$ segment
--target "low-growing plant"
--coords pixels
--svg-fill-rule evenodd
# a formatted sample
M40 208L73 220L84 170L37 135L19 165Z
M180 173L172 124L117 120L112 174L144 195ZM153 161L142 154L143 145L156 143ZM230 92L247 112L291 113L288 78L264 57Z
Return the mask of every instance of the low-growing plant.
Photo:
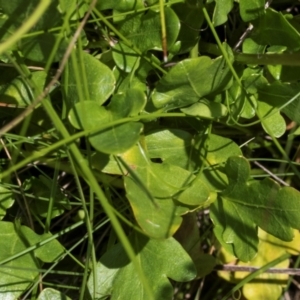
M247 299L279 299L285 292L296 298L290 275L298 274L300 233L299 152L298 141L300 117L300 25L297 1L233 0L141 0L116 1L76 0L10 1L0 0L0 121L1 162L0 169L0 299L201 299L224 299L240 297Z

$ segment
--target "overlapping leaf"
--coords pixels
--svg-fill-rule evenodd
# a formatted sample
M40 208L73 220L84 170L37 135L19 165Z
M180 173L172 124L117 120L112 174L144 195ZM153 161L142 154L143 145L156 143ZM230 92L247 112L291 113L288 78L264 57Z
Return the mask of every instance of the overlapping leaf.
M35 250L35 255L31 252L20 256L1 266L0 287L0 298L7 299L17 299L23 292L35 279L39 272L40 265L35 256L39 257L43 261L48 262L52 262L62 254L64 250L62 246L55 240L54 240L49 243ZM0 261L3 261L16 254L20 253L30 246L39 243L52 235L48 234L40 236L35 234L30 228L9 222L2 222L0 224Z
M139 50L143 52L151 49L162 50L160 16L159 12L150 10L145 13L136 14L131 17L126 19L119 23L120 31L123 35L133 43ZM177 16L172 9L165 7L166 32L166 36L167 48L171 47L176 40L178 35L180 26L180 22Z
M279 137L281 136L285 133L286 129L286 124L284 119L281 115L279 111L276 107L270 105L265 102L259 102L258 105L258 111L262 117L263 118L262 125L265 131L270 134L271 132L275 137Z
M289 22L287 18L280 12L278 12L270 8L268 8L265 13L261 14L259 18L253 22L254 28L253 34L251 36L258 44L263 45L278 45L285 46L291 51L296 51L300 49L300 33ZM246 5L249 1L247 0L243 0ZM261 3L258 5L262 6L265 4ZM260 0L260 2L265 2L262 0ZM261 12L263 9L261 6ZM251 3L255 1L250 1ZM256 11L259 12L259 10Z
M247 22L252 21L259 17L263 15L265 10L265 0L240 0L239 4L241 18L242 18L244 22Z
M78 2L77 0L59 0L59 4L57 8L60 12L64 13L68 12L70 14L70 18L73 20L76 20L82 18L87 10L88 10L88 5L86 2L82 1ZM71 14L70 11L70 10L72 10Z
M186 108L183 108L180 110L188 115L195 116L206 119L218 119L227 115L227 110L226 106L220 103L209 101L204 99Z
M148 284L153 292L154 299L170 299L173 294L173 289L168 279L168 277L176 281L188 281L194 279L197 273L192 260L176 240L172 238L161 240L151 239L136 233L131 236L131 241L141 268L144 272ZM99 298L110 295L112 300L117 299L148 300L149 296L143 285L133 264L128 259L121 245L117 244L102 256L97 266L97 286L93 286L93 275L90 276L88 283L90 294L93 295L94 291Z
M238 260L223 248L221 250L218 255L218 259L225 264L232 264L244 267L250 266L261 267L266 264L271 262L287 252L295 255L299 255L299 248L300 236L299 231L294 230L295 238L292 242L284 242L280 240L260 229L258 233L259 239L258 251L256 256L248 263L243 262ZM288 283L288 274L272 273L265 273L258 276L258 277L243 286L242 292L246 299L252 300L263 299L278 299L282 293L282 288ZM231 273L219 271L218 275L228 281L233 283L237 283L249 274L248 272L238 272ZM289 259L286 259L274 267L278 268L287 268L289 265Z
M223 24L227 21L227 17L228 13L232 10L233 6L233 0L215 0L216 4L214 11L213 17L212 21L213 21L214 26L218 26ZM242 3L243 1L239 2Z
M112 9L118 10L121 11L129 11L141 8L145 7L144 6L144 2L141 0L109 0L105 1L98 1L96 5L97 9L101 10ZM152 1L150 1L150 5Z
M150 158L159 158L166 162L185 168L189 168L193 164L191 160L190 160L193 149L192 150L193 136L188 132L183 130L177 129L167 129L151 132L145 136L145 141L147 146L147 150Z
M155 164L148 161L140 147L135 147L123 154L122 159L128 169L128 174L125 178L125 185L127 197L133 210L136 220L141 227L149 236L157 238L166 238L173 235L180 225L182 220L181 215L189 211L189 209L201 206L207 204L210 199L210 192L203 182L190 172L176 166L164 163L160 164Z
M83 51L80 54L78 50L76 53L76 63L79 67L79 69L75 69L71 59L69 61L63 75L64 77L63 85L67 103L71 106L81 100L94 101L100 105L104 103L112 93L115 87L115 79L111 70L107 66L91 55ZM84 100L79 98L79 92L83 93ZM77 73L80 78L75 78ZM86 94L87 90L89 94Z
M51 300L49 299L56 300L70 300L72 299L66 296L66 295L59 291L51 288L45 288L39 295L37 299L38 300Z
M204 20L203 14L201 8L198 1L187 1L184 3L178 3L173 5L172 8L175 12L181 22L180 30L178 36L176 44L179 44L179 49L175 52L183 53L191 50L196 44L200 39L199 32L195 29L201 28Z
M23 56L32 61L37 62L46 63L52 51L53 46L55 45L56 41L59 37L59 36L53 33L44 33L44 34L23 40L20 44L20 49L22 52ZM57 62L61 60L67 48L69 41L66 39L62 39L56 50L55 54L53 58L53 62Z
M215 232L222 244L231 244L225 248L234 253L237 257L243 261L248 261L252 259L256 253L258 240L256 226L258 226L267 232L285 241L291 241L293 238L293 228L300 229L299 207L300 199L300 194L294 189L290 187L280 188L278 184L272 180L267 178L261 181L248 181L250 170L249 164L247 160L241 157L230 157L227 162L225 169L229 182L227 189L221 193L219 201L214 203L211 212L211 217L215 225Z
M120 69L126 72L131 72L133 69L138 67L140 58L138 54L133 50L125 44L121 42L119 42L113 47L112 52L113 57L116 64Z
M1 94L1 101L7 104L14 104L18 107L24 107L28 105L33 101L34 97L34 92L32 88L28 84L26 80L20 76L15 78L2 89ZM47 75L44 71L38 71L33 73L31 78L37 86L42 87L44 86L46 81Z
M32 185L31 189L33 193L36 198L31 203L30 208L32 212L43 217L47 217L48 212L49 208L49 200L51 196L51 191L53 186L53 182L44 176L40 176L39 178L34 177L27 180ZM51 217L54 218L62 214L67 209L71 209L71 207L68 198L63 194L61 190L57 187L54 195L52 195L53 199L53 204L52 213Z
M12 1L0 0L0 6L4 14L9 15L10 20L6 25L10 25L14 30L18 27L21 26L24 21L31 15L38 5L40 1L38 0L16 0ZM44 14L39 18L39 20L32 29L32 31L45 30L61 25L63 21L60 13L57 8L59 1L55 0L50 3L48 8ZM2 36L1 32L0 36ZM5 28L8 29L9 27Z
M102 124L108 124L113 121L124 118L137 115L143 108L146 102L145 95L141 90L134 89L130 89L125 93L121 93L114 96L107 107L100 106L94 101L86 101L77 103L69 115L69 120L73 126L79 129L92 129ZM136 122L125 122L127 123L112 126L94 134L88 138L95 149L102 152L110 154L118 154L124 152L130 148L138 141L140 133L143 127L142 123Z
M178 241L191 257L196 267L197 271L197 278L203 277L207 275L212 271L216 264L216 260L214 256L204 253L201 243L202 241L201 237L199 233L199 227L197 223L197 212L192 212L183 216L183 221L180 227L173 237Z
M13 194L10 190L6 188L0 183L0 221L6 214L6 210L12 206L14 202Z
M299 91L299 84L286 84L279 82L273 82L275 83L260 85L258 88L258 94L259 100L263 101L274 107L280 107L287 104L288 100L293 100L286 106L281 111L288 116L292 120L300 124L300 116L299 112L300 104L300 97L297 95Z
M213 60L206 56L201 56L197 58L183 60L174 67L160 80L155 89L152 96L152 100L155 107L168 110L189 105L195 103L205 96L218 91L222 91L229 83L231 78L231 74L227 65L222 57L219 57ZM233 56L230 49L227 47L229 55L233 62Z

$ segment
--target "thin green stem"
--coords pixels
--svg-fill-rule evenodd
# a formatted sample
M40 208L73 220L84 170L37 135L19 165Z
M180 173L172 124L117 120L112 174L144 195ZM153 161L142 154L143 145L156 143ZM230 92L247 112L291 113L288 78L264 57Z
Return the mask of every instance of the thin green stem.
M34 161L63 146L68 145L72 143L78 139L82 137L92 135L98 132L111 127L121 124L133 121L146 120L152 120L156 118L163 117L186 117L186 114L182 113L153 113L153 114L137 116L135 117L130 117L121 119L105 124L100 125L92 129L85 130L64 138L57 142L43 149L33 153L31 156L29 156L20 162L11 167L7 170L0 173L0 180L11 174L15 171Z
M46 221L45 220L45 225L44 232L47 233L49 233L52 216L53 209L56 196L57 192L57 184L56 184L58 176L60 160L60 159L59 155L58 157L54 171L52 182L51 190L50 194L48 207Z

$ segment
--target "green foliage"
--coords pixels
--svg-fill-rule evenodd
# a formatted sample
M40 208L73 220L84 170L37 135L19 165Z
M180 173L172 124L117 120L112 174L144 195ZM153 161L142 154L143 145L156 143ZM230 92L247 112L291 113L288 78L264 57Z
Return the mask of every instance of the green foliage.
M194 264L191 259L178 242L173 238L164 239L164 240L151 239L139 234L133 234L130 238L133 247L136 253L138 253L140 266L147 274L147 278L153 289L155 299L168 299L172 297L173 291L172 286L166 277L182 282L192 280L196 275L196 270ZM116 244L105 254L101 257L97 265L95 276L97 276L97 285L93 287L93 276L89 277L88 287L92 295L95 288L96 296L100 298L104 296L111 295L111 299L127 298L134 299L148 299L144 289L140 288L142 285L133 265L128 259L124 250L120 244ZM169 253L173 253L171 258Z
M64 82L65 86L64 90L66 95L66 102L71 105L80 101L95 101L100 105L104 103L112 93L114 91L115 79L111 70L104 64L92 56L84 52L78 53L77 51L75 61L69 60L69 62L64 73ZM78 77L78 71L80 75Z
M38 270L41 264L39 260L43 262L52 262L65 250L58 241L54 240L41 247L40 243L50 237L50 234L45 234L41 236L34 233L30 228L9 222L2 221L0 224L1 239L0 240L1 253L0 258L2 265L0 294L9 299L16 299L28 288L35 277L39 274ZM26 251L30 246L34 246L34 253Z
M299 156L297 141L299 134L299 75L300 25L297 11L289 0L284 6L277 1L271 3L261 0L224 0L74 1L0 0L0 122L0 219L0 298L7 299L184 299L184 293L197 300L202 290L207 292L206 299L218 299L228 293L226 282L211 275L217 263L266 268L280 263L279 267L288 267L288 253L298 256L297 244L300 229ZM245 277L235 271L228 277L220 270L219 277L236 284L233 291L241 287L245 299L274 299L280 297L283 287L288 290L288 276L259 275L259 281L248 281L260 272ZM211 277L217 283L218 289L211 288ZM246 32L249 21L253 28ZM205 285L197 291L193 287Z
M241 260L246 262L251 260L256 255L258 242L257 233L257 226L269 233L285 241L291 241L294 236L292 228L300 229L300 222L298 216L298 207L300 199L300 194L292 188L288 187L280 188L278 184L272 180L268 178L261 181L253 181L247 182L249 178L250 172L249 164L245 158L232 156L228 159L225 166L225 172L228 178L229 183L227 188L222 192L219 200L212 205L211 216L215 226L216 235L220 238L220 242L226 244L226 247ZM233 246L230 249L229 245Z
M169 110L189 105L198 101L205 96L208 96L209 94L222 91L228 84L230 82L231 76L229 69L226 65L224 59L220 57L214 60L204 56L192 59L187 59L179 63L169 71L167 75L162 78L158 83L153 93L152 97L154 106L158 108L164 108L165 110Z

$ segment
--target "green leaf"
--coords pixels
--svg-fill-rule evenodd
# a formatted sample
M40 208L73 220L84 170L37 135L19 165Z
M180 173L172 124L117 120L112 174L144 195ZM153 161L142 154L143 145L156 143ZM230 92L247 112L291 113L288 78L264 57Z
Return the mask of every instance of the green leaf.
M87 3L83 1L71 0L59 0L58 10L63 14L67 12L70 13L70 9L72 9L73 10L71 14L70 15L70 19L73 20L77 20L84 17L84 15L88 9L88 5Z
M164 198L163 200L155 198L145 191L145 189L131 179L125 178L125 186L127 193L126 195L129 201L136 220L139 225L148 236L163 239L172 236L179 227L182 220L181 215L189 210L187 209L183 211L179 206L178 207L172 198Z
M125 177L125 184L126 194L134 213L136 220L143 230L150 236L157 238L165 238L171 236L177 230L181 223L181 215L189 210L189 207L195 207L205 205L209 202L210 198L209 190L204 183L190 172L179 167L167 164L156 164L148 161L140 147L134 147L122 157L128 168L129 175Z
M231 74L223 58L219 57L213 60L206 56L201 56L201 57L183 60L170 70L168 74L159 81L152 95L152 100L155 107L159 108L163 108L166 110L182 107L199 101L201 98L214 92L222 91L229 83L231 78Z
M226 219L225 210L221 198L218 198L217 201L213 202L210 206L210 218L214 226L213 231L216 238L223 248L225 248L230 254L234 255L234 251L233 244L231 243L226 243L224 239L223 238L223 232L225 231L226 225ZM256 246L253 251L254 253L251 257L256 254ZM241 251L244 253L249 252L248 248L246 251ZM251 258L246 257L246 261L250 260Z
M37 299L38 300L70 300L72 299L66 296L66 295L59 291L51 288L45 288L39 295Z
M195 176L190 172L179 167L164 163L160 164L148 162L141 154L136 153L136 161L129 160L131 168L133 168L136 176L138 176L141 182L142 177L145 185L154 197L161 198L172 198L186 205L195 206L200 205L209 199L209 192L203 183ZM134 175L131 179L136 179Z
M132 76L132 73L126 73L118 68L114 68L114 73L116 80L116 93L125 93L128 89L132 88L134 89L138 89L145 92L147 91L146 82L146 78L142 79L137 76L137 70L135 73L136 76ZM143 61L139 62L142 63L142 62Z
M30 208L32 212L43 217L46 217L48 213L49 205L50 198L53 185L52 181L46 177L41 175L39 178L34 177L29 179L32 185L32 189L33 193L36 198L31 204ZM68 198L63 194L61 190L57 186L56 192L53 196L53 200L52 219L64 213L66 209L71 209L71 207Z
M264 15L265 9L265 0L240 0L239 3L240 11L240 15L244 22L247 22L252 21L263 15Z
M243 154L239 146L230 139L219 136L218 135L210 134L208 138L207 145L207 151L201 149L202 155L205 155L205 162L207 163L207 167L203 171L200 178L207 186L211 192L211 196L215 192L224 190L228 184L228 180L224 172L222 164L227 161L229 157Z
M12 80L1 92L1 102L8 104L14 104L18 107L25 107L33 101L34 97L33 98L34 93L33 89L29 86L25 79L20 76ZM46 81L47 75L44 71L39 71L32 73L31 79L35 82L36 85L40 87L44 87Z
M8 15L1 14L0 17L1 38L3 41L7 39L14 34L15 30L15 27L14 27L12 22L10 22L9 17ZM7 56L6 58L5 54L1 54L0 59L1 57L1 60L5 61L5 57L7 62L8 61ZM17 49L17 45L13 45L11 48L11 50ZM1 0L0 4L2 2Z
M63 82L66 83L61 85L65 90L66 99L69 104L74 104L80 101L78 94L78 90L80 89L83 91L87 89L89 94L84 96L89 98L82 99L88 101L94 101L100 105L104 103L112 93L115 87L115 79L111 70L97 59L91 55L83 51L81 53L82 61L78 59L79 51L77 51L76 59L76 63L80 69L79 71L83 70L84 72L80 78L80 82L77 82L75 75L75 69L74 71L72 60L69 60L66 69L63 74L64 78ZM84 89L85 83L82 76L86 77L87 85Z
M258 105L258 110L263 119L262 125L265 131L270 134L271 132L276 138L280 137L285 133L286 129L286 124L284 119L280 114L280 113L277 108L272 106L265 102L259 102Z
M192 144L193 138L191 134L186 131L178 129L162 129L162 130L151 132L145 136L145 140L147 147L148 154L150 158L160 158L164 161L184 168L188 168L191 163L190 159L190 155L192 151Z
M135 70L139 65L139 61L140 59L138 54L129 47L124 44L125 43L119 42L112 49L112 54L115 62L118 67L122 70L128 73L132 71L135 67Z
M0 182L0 219L1 221L6 214L6 210L12 206L14 202L13 193L8 189L2 186Z
M92 101L78 102L69 114L69 120L74 127L80 129L92 129L100 125L112 122L119 119L137 115L143 108L145 106L146 100L144 93L140 90L134 89L130 89L125 93L115 94L110 103L107 107L99 106L96 102ZM129 149L138 141L140 133L143 127L143 124L136 122L128 122L123 124L113 126L98 132L89 137L89 141L96 150L110 154L117 154L122 153Z
M188 115L195 116L206 119L218 119L227 115L227 110L226 106L220 103L209 101L204 99L186 108L183 108L180 110Z
M24 290L35 281L39 273L40 264L33 254L34 253L27 253L16 258L2 265L1 269L0 284L0 298L5 299L18 299L21 294L23 294ZM0 261L6 260L16 254L20 253L28 248L29 245L32 245L45 239L45 237L49 237L49 235L43 236L38 236L26 226L22 226L8 222L0 221ZM52 247L53 244L58 244L58 241L53 241L48 244L43 246L43 250L40 250L40 254L43 253L45 258L50 255L50 261L49 258L45 260L49 262L62 253L63 248ZM48 245L50 249L46 249Z
M129 11L145 7L143 1L139 0L138 1L134 0L107 0L105 1L97 1L96 8L100 10L102 10L113 9L121 11Z
M218 238L222 244L227 243L232 244L233 248L227 247L232 252L243 261L249 261L254 257L258 242L257 237L256 226L258 226L267 232L285 241L291 241L294 237L292 228L299 229L300 225L299 210L300 196L299 192L290 187L280 188L278 184L272 180L267 178L261 181L248 181L250 171L250 167L248 161L241 157L230 157L226 164L225 169L229 182L227 189L220 194L222 200L218 200L218 206L215 206L212 216L213 221L216 225Z
M145 273L149 285L152 289L154 294L154 299L171 299L173 294L173 288L167 277L180 282L189 281L195 278L196 274L196 270L192 260L176 240L172 238L161 240L150 239L135 232L131 237L131 241L134 248L141 268ZM90 276L88 283L90 294L93 295L94 289L97 296L101 297L110 295L112 300L117 299L148 300L148 296L144 289L133 264L128 259L121 245L117 244L102 256L97 266L97 286L93 287L93 275Z
M16 0L12 1L0 0L0 6L4 14L10 17L10 22L11 28L17 28L21 26L28 18L33 12L36 8L40 2L39 0ZM41 30L45 30L62 25L62 16L59 12L57 8L58 4L58 0L54 0L43 14L39 19L39 20L31 29L32 32Z
M143 124L136 122L130 122L120 125L113 126L111 129L103 130L90 137L89 140L92 146L97 150L105 153L112 154L119 154L124 152L130 148L136 143L138 142L140 134L143 128Z
M209 135L209 136L207 152L206 157L206 161L211 165L219 164L225 162L229 157L238 155L242 155L242 152L238 145L230 139L218 135L212 134Z
M120 32L128 39L142 52L152 49L158 50L162 50L162 41L161 32L160 17L160 13L149 9L146 13L142 13L136 14L130 17L119 23ZM172 9L166 7L164 13L165 13L166 27L167 47L170 48L175 42L179 32L180 26L180 22L177 16Z
M260 45L257 43L251 38L246 38L243 43L242 45L243 53L254 54L258 55L261 54L265 53L266 46L264 45Z
M234 253L240 260L245 261L249 261L254 257L257 252L257 245L258 241L257 234L257 229L255 224L251 218L245 218L245 212L240 206L235 203L230 201L226 201L228 198L222 197L224 213L225 222L226 226L223 232L222 237L223 241L233 245Z
M222 137L217 135L211 134L207 142L207 151L200 147L206 139L206 135L200 135L195 138L188 132L178 129L166 129L158 131L151 132L145 136L145 140L149 157L152 158L161 158L164 162L182 167L189 170L194 170L199 167L201 155L205 155L205 159L210 166L225 162L230 156L241 155L242 153L239 147L230 139Z
M216 4L214 12L212 21L213 21L214 26L218 26L223 24L227 21L227 17L228 13L232 10L233 6L233 0L215 0ZM241 0L240 2L240 3L244 1Z
M112 98L112 100L108 106L108 110L110 110L114 117L115 118L131 117L134 116L138 115L143 109L146 104L146 97L142 89L130 88L132 89L127 89L127 91L123 93L117 94Z
M270 105L274 107L279 107L285 104L295 96L299 93L299 84L287 84L280 82L275 82L271 84L265 84L258 87L258 96L259 100L266 102ZM282 112L288 116L292 120L300 124L300 116L299 112L300 104L300 97L298 96L288 105L282 109Z
M277 45L285 46L291 51L296 51L300 49L300 35L298 31L291 25L281 12L277 12L269 8L265 11L267 12L253 22L254 28L251 38L255 40L258 44L263 45L270 45L268 46ZM245 4L249 2L248 0L244 0Z
M0 284L0 298L5 299L17 299L30 284L32 284L39 272L38 271L39 266L34 256L29 253L19 257L3 265L1 269ZM0 245L1 249L0 254L0 260L3 261L11 256L20 252L26 250L27 246L19 236L15 228L13 223L1 221L0 224ZM16 268L22 268L20 269L14 269Z
M177 42L180 48L174 53L184 53L189 51L196 45L199 40L199 34L198 29L200 29L204 21L204 17L202 11L201 6L199 6L199 2L191 4L187 1L184 3L179 3L172 5L172 9L174 10L178 17L181 22L180 30L177 38Z
M35 256L45 263L50 263L55 261L63 254L65 250L63 246L55 239L48 243L34 250ZM45 233L41 235L38 235L34 232L28 227L25 226L21 226L21 228L22 238L27 240L29 246L37 245L43 241L51 237L53 236L49 233Z
M20 44L20 49L24 57L35 62L41 62L46 63L52 51L52 49L55 44L58 37L56 34L50 33L46 33L30 38L24 39ZM53 62L57 62L61 60L66 50L68 45L68 41L64 38L59 45L57 50L54 56Z
M117 160L114 155L110 155L100 152L95 152L91 157L91 163L93 167L94 168L104 173L106 173L118 175L123 175L127 173L127 171L125 167L119 164Z

